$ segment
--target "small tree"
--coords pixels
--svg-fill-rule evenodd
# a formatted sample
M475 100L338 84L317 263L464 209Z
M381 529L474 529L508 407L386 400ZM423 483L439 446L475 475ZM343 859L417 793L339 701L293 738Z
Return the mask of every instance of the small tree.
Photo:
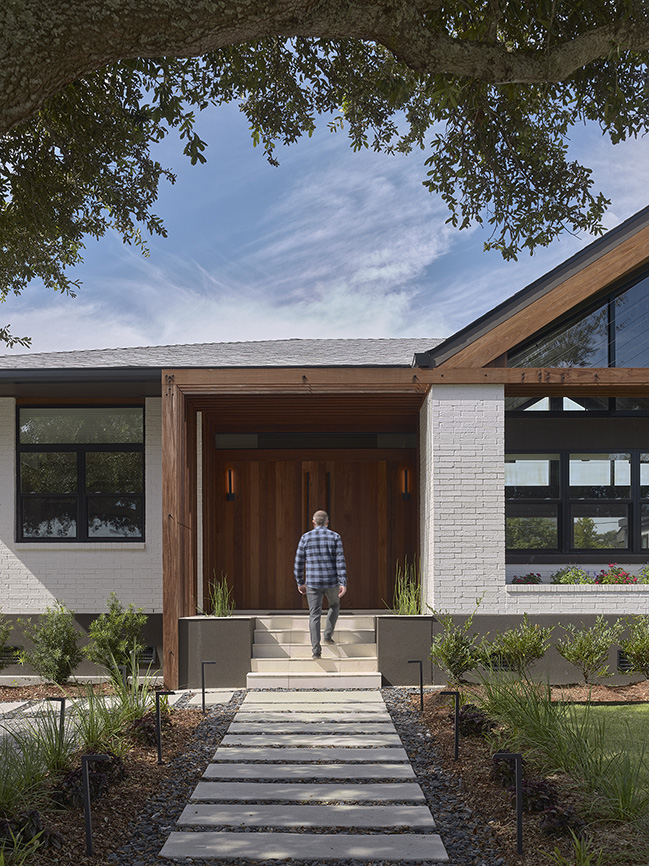
M35 625L30 619L20 621L24 628L25 635L33 644L33 649L21 652L20 658L22 664L27 663L44 679L60 684L65 683L83 658L83 654L78 645L80 636L74 625L74 612L66 608L61 602L57 601L55 607L47 609Z
M7 643L12 626L2 614L0 614L0 670L7 666L7 662L3 661L4 655L4 650Z
M629 636L621 641L621 648L630 664L629 670L624 672L629 674L642 673L649 680L649 615L639 615L631 618L629 622Z
M471 628L475 610L461 625L457 625L450 613L432 611L443 628L441 632L433 637L430 653L430 657L435 664L447 673L449 680L455 683L465 682L464 677L465 672L476 669L482 659L482 650L477 637L469 633Z
M521 677L527 676L529 668L533 662L542 658L548 650L553 627L542 627L537 624L531 624L526 612L521 625L498 634L490 641L484 645L486 663L497 661L516 671Z
M562 627L566 633L565 637L559 640L556 645L557 651L568 661L580 670L586 683L590 683L593 676L606 677L611 675L608 669L608 657L611 647L619 638L623 629L623 623L618 619L613 625L608 625L601 614L590 628L582 626L578 628L573 623Z
M114 672L117 665L130 665L131 653L138 654L143 648L142 631L147 621L147 617L140 608L136 609L131 603L125 609L115 594L111 593L107 601L107 612L103 613L90 624L88 631L90 642L84 649L84 654L89 660Z

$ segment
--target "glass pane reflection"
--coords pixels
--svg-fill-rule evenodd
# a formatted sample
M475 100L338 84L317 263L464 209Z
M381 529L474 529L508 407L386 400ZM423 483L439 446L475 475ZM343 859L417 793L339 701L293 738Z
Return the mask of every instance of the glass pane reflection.
M572 532L572 548L577 549L623 549L628 547L628 510L626 505L579 505L573 506L571 510Z

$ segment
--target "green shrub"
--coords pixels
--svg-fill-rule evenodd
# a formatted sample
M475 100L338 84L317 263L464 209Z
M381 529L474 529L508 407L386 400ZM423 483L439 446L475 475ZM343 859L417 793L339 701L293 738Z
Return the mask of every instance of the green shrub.
M554 584L591 584L594 582L592 577L580 567L574 565L570 565L558 570L551 575L551 582Z
M649 564L645 565L639 570L637 578L638 578L638 583L645 584L649 584Z
M12 626L1 613L0 616L0 670L7 666L7 663L2 661L2 657L12 628Z
M411 564L406 556L403 563L398 562L396 568L392 613L399 615L416 615L421 613L421 583L418 565L415 559Z
M472 624L474 613L461 625L457 625L450 614L442 612L433 611L442 628L442 632L433 637L430 654L431 660L448 675L450 681L457 683L464 682L464 673L476 669L483 659L483 652L476 635L469 635Z
M25 635L33 644L32 650L23 650L20 655L21 664L28 663L43 678L58 684L64 684L84 657L78 645L80 636L74 626L74 613L57 601L55 608L48 608L35 625L30 619L20 621L24 628Z
M573 624L562 626L567 635L556 643L556 650L580 671L586 683L590 683L593 676L605 677L610 675L608 668L608 658L610 649L618 640L623 630L623 624L619 619L612 625L608 625L603 616L599 615L592 627L578 627Z
M106 668L114 675L119 665L130 665L132 651L137 655L143 648L142 631L148 619L141 609L136 609L131 603L126 609L112 592L107 601L107 612L103 613L90 624L88 631L90 642L84 649L84 654L89 660Z
M548 650L553 627L542 627L537 624L530 624L527 613L524 613L522 625L503 632L484 644L485 662L488 665L495 662L506 665L510 669L515 670L520 676L525 676L532 663L542 658Z
M639 615L631 618L629 622L629 636L621 641L620 646L630 664L627 674L642 673L646 679L649 679L649 615Z

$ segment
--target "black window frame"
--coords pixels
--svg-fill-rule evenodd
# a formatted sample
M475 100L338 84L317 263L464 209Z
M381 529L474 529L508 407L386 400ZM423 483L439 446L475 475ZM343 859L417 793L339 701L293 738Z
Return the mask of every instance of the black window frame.
M45 544L140 544L146 541L146 416L144 404L111 404L91 403L68 404L44 403L42 404L16 405L15 429L16 455L15 480L15 539L16 543ZM137 536L93 536L89 534L88 519L88 504L92 500L121 494L91 493L86 492L86 453L103 452L140 453L142 464L142 492L122 494L140 502L142 519L141 534ZM139 408L142 414L142 443L80 443L22 444L20 436L20 409L112 409L116 410ZM25 453L76 453L77 489L75 493L21 493L21 455ZM23 532L23 501L28 498L76 498L76 536L53 537L25 536Z
M558 548L506 548L508 561L518 561L518 558L553 561L557 556L570 557L571 561L595 561L610 562L612 557L644 557L644 562L649 556L649 548L641 548L642 534L641 518L642 506L649 506L649 497L641 497L640 470L642 454L649 454L648 448L620 448L606 452L599 449L551 449L551 453L559 455L559 494L557 498L506 497L505 521L507 518L507 507L509 503L521 505L556 504L558 511L557 526ZM570 496L569 472L571 455L603 454L630 454L630 496L613 498L575 498ZM625 505L628 510L628 546L605 548L576 548L571 546L572 536L572 505L599 505ZM506 451L506 456L537 454L538 450L511 449Z

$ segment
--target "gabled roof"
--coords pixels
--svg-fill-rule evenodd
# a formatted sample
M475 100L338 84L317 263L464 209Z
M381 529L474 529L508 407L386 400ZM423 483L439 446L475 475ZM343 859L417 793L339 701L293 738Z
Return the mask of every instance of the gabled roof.
M10 355L0 356L0 380L30 371L32 380L41 370L51 380L55 371L100 371L104 374L112 370L139 372L149 371L159 377L162 369L176 368L337 367L410 367L414 353L424 351L441 341L433 338L403 339L300 339L176 345Z
M416 365L424 367L452 366L463 367L482 367L589 299L608 286L629 276L633 271L649 262L649 206L598 239L557 267L450 337L415 358Z

